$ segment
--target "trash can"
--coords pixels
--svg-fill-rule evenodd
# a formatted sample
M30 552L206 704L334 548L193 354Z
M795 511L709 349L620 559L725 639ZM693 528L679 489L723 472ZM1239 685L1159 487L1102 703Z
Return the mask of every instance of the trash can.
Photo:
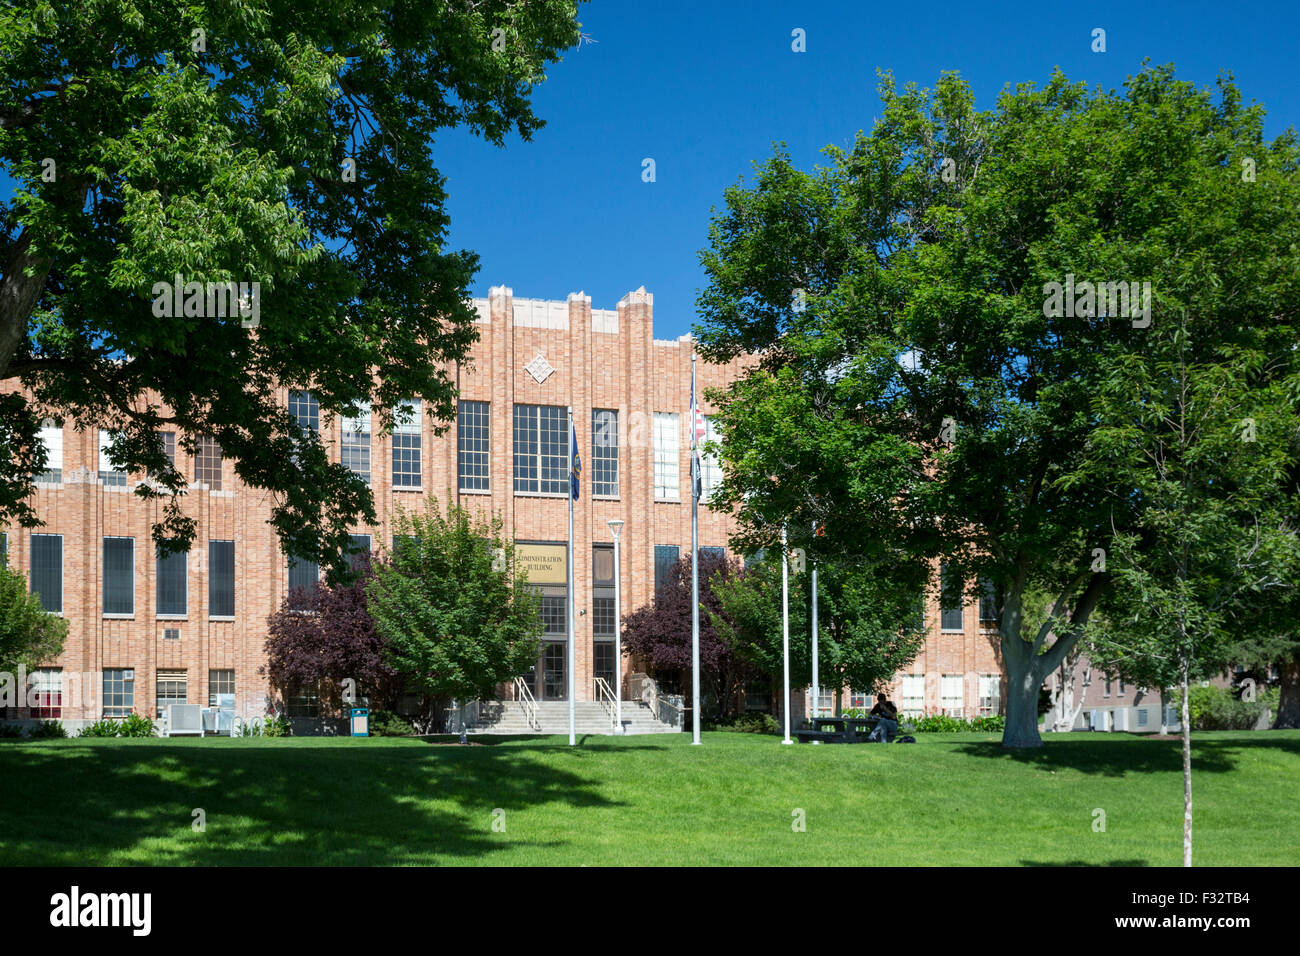
M354 707L350 709L350 720L351 736L356 737L369 737L369 711L368 707Z

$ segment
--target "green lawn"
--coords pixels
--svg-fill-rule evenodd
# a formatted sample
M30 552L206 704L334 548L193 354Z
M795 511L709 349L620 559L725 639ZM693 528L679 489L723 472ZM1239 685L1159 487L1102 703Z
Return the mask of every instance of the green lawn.
M613 865L684 864L1012 865L1035 864L1174 865L1181 863L1181 762L1179 742L1079 733L1055 739L1037 753L1005 755L992 734L921 735L918 745L782 746L777 738L715 732L696 749L685 734L628 738L585 737L572 749L563 738L479 739L480 746L461 747L412 739L245 739L0 741L0 864L119 864L374 864ZM1194 741L1195 862L1221 865L1300 864L1300 731L1198 734ZM205 811L206 830L193 830L193 809ZM1105 810L1105 832L1093 832L1096 808ZM805 812L806 832L793 831L796 808ZM504 833L493 831L493 811L503 810Z

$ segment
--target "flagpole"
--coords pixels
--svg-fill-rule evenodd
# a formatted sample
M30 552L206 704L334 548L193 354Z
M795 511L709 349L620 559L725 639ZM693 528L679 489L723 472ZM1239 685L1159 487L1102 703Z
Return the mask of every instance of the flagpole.
M817 582L817 568L814 560L811 564L811 586L812 598L811 615L812 619L811 628L812 671L813 699L812 717L820 717L820 693L818 663L818 605ZM816 534L816 521L813 524L814 538Z
M574 641L575 627L574 604L574 557L573 553L574 521L573 507L574 497L572 490L574 451L574 427L572 406L568 408L569 443L570 487L566 496L568 500L568 546L566 563L567 567L568 621L568 646L567 651L568 663L569 745L573 746L576 742L574 659Z
M699 627L698 538L698 500L699 478L697 471L697 438L698 406L696 395L696 355L692 353L691 362L691 472L691 491L692 501L691 524L692 592L692 688L693 724L692 745L701 745L702 710L700 692Z
M781 533L782 559L782 603L783 647L784 735L783 744L793 744L790 735L790 681L789 658L789 624L788 601L788 556L786 527L783 523Z

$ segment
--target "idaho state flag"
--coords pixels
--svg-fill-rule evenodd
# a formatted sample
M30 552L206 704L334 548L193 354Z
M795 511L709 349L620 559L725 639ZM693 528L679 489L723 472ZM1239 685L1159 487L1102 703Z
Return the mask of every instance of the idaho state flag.
M576 426L572 426L571 442L573 451L570 476L571 482L571 496L573 500L579 500L580 480L582 466L576 434Z

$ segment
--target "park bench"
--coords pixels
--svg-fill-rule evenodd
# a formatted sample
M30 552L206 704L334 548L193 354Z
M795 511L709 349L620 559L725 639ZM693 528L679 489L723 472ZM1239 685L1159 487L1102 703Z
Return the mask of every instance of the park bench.
M800 742L851 743L866 742L879 721L879 717L850 718L838 717L816 717L805 720L804 727L794 732ZM901 729L895 732L894 740L901 733Z

